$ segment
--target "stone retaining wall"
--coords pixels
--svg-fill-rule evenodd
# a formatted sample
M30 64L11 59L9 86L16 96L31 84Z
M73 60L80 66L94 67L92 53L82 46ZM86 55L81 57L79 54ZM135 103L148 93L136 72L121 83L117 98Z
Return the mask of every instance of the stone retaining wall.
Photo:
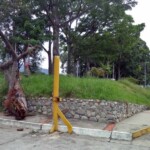
M75 99L69 98L71 99L63 99L60 103L59 105L61 109L67 118L81 119L85 120L98 121L102 121L115 122L113 121L118 122L137 113L148 109L149 108L143 105L131 104L126 103L109 101L101 100L83 100ZM28 104L29 111L33 112L37 112L41 114L50 115L52 115L52 99L50 98L31 98L27 100Z

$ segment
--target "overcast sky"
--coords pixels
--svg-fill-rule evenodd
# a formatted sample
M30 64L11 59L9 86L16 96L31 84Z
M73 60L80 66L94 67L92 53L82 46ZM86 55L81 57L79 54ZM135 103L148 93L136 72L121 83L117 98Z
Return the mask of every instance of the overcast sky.
M132 15L136 24L143 23L145 23L145 28L141 33L141 38L146 42L148 47L150 48L150 16L149 18L150 10L150 0L136 0L138 3L129 13Z

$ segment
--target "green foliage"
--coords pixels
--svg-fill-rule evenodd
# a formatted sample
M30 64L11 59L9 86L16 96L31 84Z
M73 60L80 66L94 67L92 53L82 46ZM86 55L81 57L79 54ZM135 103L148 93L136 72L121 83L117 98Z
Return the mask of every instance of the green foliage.
M105 24L105 28L101 28L101 23L103 23L103 18L98 20L99 14L92 13L81 20L81 22L76 30L82 35L77 35L78 38L75 42L75 47L76 51L74 57L75 55L75 59L80 59L80 66L84 65L85 68L88 68L87 64L91 67L102 67L107 75L107 77L112 76L113 70L116 77L114 78L118 79L121 77L127 77L131 76L138 79L142 83L143 76L142 73L143 69L142 63L145 61L149 62L149 49L146 45L140 38L140 33L144 28L144 24L133 25L133 18L130 16L125 14L122 9L119 9L122 13L119 14L111 8L109 8L112 13L112 18L105 16L106 14L101 15L109 18L107 18L112 24ZM91 26L94 22L97 26ZM89 69L85 69L86 72ZM114 71L113 69L114 64Z

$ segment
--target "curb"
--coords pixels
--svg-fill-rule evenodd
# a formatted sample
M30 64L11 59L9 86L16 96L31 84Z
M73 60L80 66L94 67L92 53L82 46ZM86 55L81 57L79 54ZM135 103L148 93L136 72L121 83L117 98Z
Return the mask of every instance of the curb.
M85 135L95 137L97 137L109 139L130 141L132 140L132 133L127 132L111 131L104 130L98 129L85 128L77 127L73 127L73 133L80 135ZM8 119L4 119L0 118L0 124L3 125L11 126L15 127L19 127L28 128L36 130L41 130L43 132L48 133L50 130L52 126L52 124L48 124L34 123L22 121L12 120ZM67 127L63 125L59 125L58 128L59 131L63 132L67 132Z
M137 138L143 135L150 133L150 126L146 127L142 129L136 131L132 133L132 138L134 138L132 139Z
M29 128L35 130L41 130L42 128L42 124L40 123L34 123L22 121L12 120L8 119L4 119L0 118L0 124L3 125L16 127L20 127Z
M114 131L112 131L111 139L120 140L132 141L132 133L128 132Z
M96 137L107 138L109 139L111 135L111 132L106 130L95 129L85 128L77 127L73 127L73 133L80 135L86 135ZM49 131L52 126L51 124L43 124L42 127L43 132L49 132ZM67 127L63 125L59 125L58 128L58 130L62 132L66 132L68 131Z

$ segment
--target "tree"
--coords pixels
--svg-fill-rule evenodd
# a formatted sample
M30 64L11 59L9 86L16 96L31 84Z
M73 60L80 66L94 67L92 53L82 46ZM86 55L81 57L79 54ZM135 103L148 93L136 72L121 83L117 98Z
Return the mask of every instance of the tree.
M0 21L0 28L1 26L0 33L0 39L2 42L3 49L0 49L1 51L4 50L3 53L4 54L3 61L0 65L0 71L4 71L5 78L8 84L8 91L7 98L4 103L5 108L7 109L9 113L11 113L16 116L16 119L24 119L27 113L27 105L24 93L20 85L19 78L19 73L18 66L19 60L25 57L35 49L38 47L36 45L32 46L31 47L31 43L29 43L29 37L25 35L21 35L17 38L21 38L24 39L24 43L22 40L18 40L19 42L16 41L17 35L20 31L17 29L19 26L18 27L16 21L17 17L19 20L20 16L20 11L25 9L26 7L27 9L27 4L22 2L21 0L9 1L10 0L6 1L2 1L0 5L0 12L1 16ZM21 48L21 50L19 50L19 45Z
M94 3L95 1L92 4L94 5L94 9L90 9L86 14L81 17L78 25L76 29L68 30L67 31L69 38L68 38L71 46L69 46L73 49L72 54L75 58L68 57L75 60L76 60L80 58L80 64L81 68L86 68L83 70L88 71L90 67L94 66L98 66L100 64L99 60L105 59L105 64L111 63L110 62L110 60L114 59L114 56L111 54L114 53L115 49L113 42L115 41L114 38L113 33L115 29L113 28L117 21L125 19L124 18L125 14L125 10L129 9L137 3L133 1L110 1L112 2L101 1L101 3ZM64 41L68 42L66 37Z
M117 79L119 79L122 77L120 76L125 76L123 66L126 65L126 59L128 59L128 56L131 52L133 48L137 43L137 42L139 39L140 33L144 28L144 24L135 25L131 24L133 23L133 20L131 16L126 15L123 20L121 20L117 23L114 26L114 33L116 54L116 61L115 61L117 73Z
M46 19L47 21L47 27L52 34L53 52L53 56L58 55L59 55L59 41L60 33L61 31L68 34L67 31L69 32L71 25L74 21L74 20L78 19L83 15L87 13L88 13L88 11L96 5L92 5L98 1L94 0L94 2L83 0L73 0L75 1L69 0L64 1L58 0L53 1L51 0L45 0L43 1L37 0L32 2L35 10L35 14L37 18L39 15ZM48 53L49 59L51 61L48 65L52 64L51 56L49 54L51 54L50 47L47 51L44 47L44 50ZM67 39L69 51L68 49L68 56L70 53L70 46L69 44L70 42L68 38ZM70 55L68 58L68 61L70 61ZM68 65L70 64L69 62ZM50 41L49 43L51 43Z
M143 40L139 39L138 41L137 39L137 44L134 46L130 52L130 54L128 54L128 59L126 59L126 64L127 64L125 68L124 67L125 72L125 76L129 76L129 75L135 78L139 81L140 84L144 84L145 80L145 71L143 70L146 70L147 78L146 82L148 83L149 81L149 71L148 67L149 69L150 58L149 60L150 56L149 58L150 52L149 54L149 49L146 44Z

